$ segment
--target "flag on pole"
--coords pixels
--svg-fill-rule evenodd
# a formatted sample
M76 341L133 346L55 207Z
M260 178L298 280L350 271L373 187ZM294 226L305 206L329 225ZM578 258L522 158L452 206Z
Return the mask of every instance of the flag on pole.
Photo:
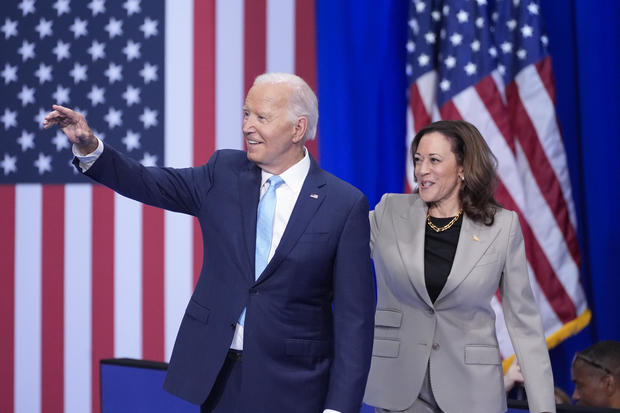
M543 28L540 8L537 0L411 0L409 13L406 69L409 82L409 100L407 122L409 146L416 132L432 121L443 119L462 119L474 124L480 131L498 159L499 182L496 197L503 206L518 213L524 235L531 284L540 310L548 346L552 347L583 328L590 321L590 313L579 279L579 252L576 234L576 216L573 202L565 152L554 108L554 87L550 59L547 49L548 40ZM496 314L496 326L502 357L510 363L514 353L505 325L499 297L494 297L492 304ZM410 188L414 187L411 154L408 154L407 173Z
M5 5L0 22L0 203L0 328L4 332L0 344L0 412L99 412L99 359L121 357L168 361L180 321L202 263L201 233L192 218L142 205L95 185L74 171L69 143L58 130L43 131L40 124L54 102L81 110L100 139L146 164L182 167L204 163L216 148L243 148L241 129L243 99L255 76L266 71L294 72L303 77L316 90L314 1L310 0L126 0L120 1L20 0ZM316 140L307 145L316 157Z

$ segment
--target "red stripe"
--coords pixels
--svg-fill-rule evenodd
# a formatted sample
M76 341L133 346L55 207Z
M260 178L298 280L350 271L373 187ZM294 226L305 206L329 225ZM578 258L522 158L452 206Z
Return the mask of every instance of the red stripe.
M474 87L483 102L487 110L493 119L495 124L498 128L504 138L504 139L514 155L516 152L514 138L514 134L512 131L512 127L505 103L503 101L500 92L497 87L497 85L491 76L486 76Z
M0 342L0 388L0 412L13 412L14 406L14 343L15 327L14 323L15 287L15 231L15 185L0 185L0 227L3 233L0 237L0 281L1 286L0 293L0 330L3 336Z
M539 74L539 76L549 96L555 105L555 97L556 99L555 88L553 78L552 66L550 57L546 57L534 65Z
M412 113L414 124L414 133L416 133L420 130L425 126L431 123L431 116L427 111L420 93L417 83L413 83L410 87L410 106Z
M215 32L215 1L208 1L194 0L194 85L193 108L194 112L193 165L205 164L215 149ZM198 222L194 219L193 256L193 266L194 280L196 281L202 265L202 240Z
M295 9L295 73L306 81L311 88L318 94L318 86L316 60L316 35L315 4L315 0L296 0ZM317 135L315 139L307 141L305 146L318 162L319 160L319 135L317 130Z
M536 239L532 230L527 221L500 179L496 193L497 200L506 208L517 212L520 219L525 245L527 259L534 272L534 274L541 289L547 300L558 318L564 323L574 320L577 316L575 307L572 300L557 277L542 248ZM442 107L440 112L443 119L458 120L463 119L453 102L449 101Z
M142 205L143 215L142 236L143 241L142 256L142 359L164 361L164 249L164 210L146 205Z
M506 89L508 108L515 133L525 154L534 178L544 199L549 206L558 226L563 234L569 251L577 266L580 262L579 249L575 229L570 221L569 210L564 197L560 183L548 159L539 139L535 128L520 98L516 82L511 82ZM546 108L552 111L553 108ZM559 146L563 142L558 142Z
M93 200L92 213L92 330L92 413L100 413L100 372L99 365L101 359L114 357L114 210L114 192L100 185L94 185L92 191Z
M42 284L42 304L41 371L41 383L42 413L63 413L64 377L64 256L64 185L44 185L42 193L42 264L41 268Z
M266 0L245 0L244 5L244 95L246 95L253 83L255 77L265 72L266 68Z

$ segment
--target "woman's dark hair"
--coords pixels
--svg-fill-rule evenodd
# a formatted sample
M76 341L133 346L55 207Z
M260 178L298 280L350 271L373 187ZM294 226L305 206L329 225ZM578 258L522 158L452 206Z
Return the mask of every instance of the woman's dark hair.
M493 196L497 183L497 176L496 171L497 159L493 154L482 136L475 126L465 121L449 121L441 120L428 125L422 129L415 135L411 147L411 155L414 160L419 143L423 136L433 132L438 132L448 139L459 166L463 166L464 174L464 181L460 191L459 196L464 213L471 219L489 226L493 224L495 214L499 205Z

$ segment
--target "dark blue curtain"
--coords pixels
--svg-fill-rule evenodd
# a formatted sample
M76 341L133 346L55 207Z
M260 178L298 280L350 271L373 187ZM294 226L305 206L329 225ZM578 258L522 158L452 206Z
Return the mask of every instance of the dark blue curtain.
M620 252L620 136L616 123L620 118L620 25L620 2L613 0L541 0L541 8L548 32L556 86L556 105L567 152L574 199L578 216L578 230L582 261L582 280L593 315L591 324L579 334L565 341L551 352L556 385L571 393L570 364L574 352L600 339L620 340L620 274L614 256ZM317 0L318 65L321 139L321 163L323 167L360 188L367 195L372 209L384 192L402 192L405 174L405 140L406 80L404 71L408 2L402 0L380 1L371 0L341 1Z

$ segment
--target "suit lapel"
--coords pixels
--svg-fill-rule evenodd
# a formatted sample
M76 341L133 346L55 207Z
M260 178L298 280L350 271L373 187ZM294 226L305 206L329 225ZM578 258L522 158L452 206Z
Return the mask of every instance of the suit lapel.
M254 281L255 255L257 209L260 195L261 171L259 167L248 161L248 167L240 172L239 177L239 194L242 213L241 215L243 232L251 270L252 281Z
M433 306L425 284L424 273L424 254L425 232L425 221L424 219L426 207L421 198L417 197L407 212L400 216L396 216L393 221L399 253L406 269L411 283L421 299L429 306Z
M460 285L470 273L475 265L493 242L498 234L500 230L497 226L491 227L476 223L468 218L464 215L454 260L446 283L436 301L438 303Z
M289 253L305 230L311 219L324 201L327 195L326 190L326 183L324 173L310 154L311 165L307 176L305 180L280 242L272 258L259 278L257 282L261 282L270 276Z

